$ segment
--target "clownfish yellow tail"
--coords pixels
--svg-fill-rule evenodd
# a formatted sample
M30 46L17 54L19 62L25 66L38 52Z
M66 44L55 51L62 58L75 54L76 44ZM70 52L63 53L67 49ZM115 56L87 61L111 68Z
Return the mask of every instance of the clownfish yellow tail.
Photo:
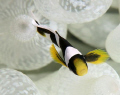
M108 61L109 55L108 56L107 52L105 52L105 51L100 49L96 49L96 50L91 51L85 55L85 57L86 61L94 64L100 64L106 61L107 59Z

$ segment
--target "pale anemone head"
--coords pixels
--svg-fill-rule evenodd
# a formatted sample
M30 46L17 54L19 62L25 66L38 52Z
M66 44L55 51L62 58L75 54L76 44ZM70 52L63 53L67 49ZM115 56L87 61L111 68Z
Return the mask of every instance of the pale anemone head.
M32 23L34 19L32 18L34 18L31 14L32 11L35 16L40 24L45 25L51 29L56 30L60 33L61 36L66 37L66 33L67 33L66 29L67 29L65 24L56 23L56 22L49 20L44 17L35 9L34 4L32 0L9 0L9 2L6 0L0 0L3 4L4 5L0 4L0 51L0 58L1 62L12 68L18 69L21 70L32 70L40 68L48 64L52 61L52 59L50 55L49 50L51 43L49 40L43 37L39 34L37 33L36 28Z
M118 9L119 7L119 0L113 0L111 7Z
M116 14L107 13L105 14L101 17L93 21L87 23L81 24L70 24L68 27L68 28L72 34L78 38L79 39L91 46L95 47L96 48L105 48L105 42L108 35L111 31L112 30L119 24L119 14L116 13Z
M92 64L88 63L88 73L86 75L82 76L78 76L71 72L68 68L64 67L63 67L57 72L51 75L51 78L49 75L48 78L45 78L44 81L46 87L42 88L44 89L44 91L48 90L50 95L119 95L120 91L120 79L118 75L114 69L106 63L101 64L97 65ZM43 83L38 81L38 82L35 83L38 85L42 84ZM53 85L50 87L49 85Z
M17 39L15 40L18 40L22 42L23 41L24 42L25 41L29 41L33 38L35 37L36 33L36 27L31 23L33 20L30 16L26 15L20 15L18 16L11 22L10 27L10 31L12 35Z
M120 63L120 24L112 31L111 32L108 36L106 40L106 49L111 58L116 62Z
M88 95L119 95L120 93L120 80L116 80L116 79L112 77L107 75L104 75L98 78L96 78L96 79L92 85L90 90L90 94Z
M112 0L34 0L34 2L36 6L36 7L40 12L41 13L46 17L57 22L68 23L66 24L78 23L82 23L94 20L95 19L96 19L105 13L110 6L112 2Z
M41 95L39 91L35 85L30 78L25 75L22 73L18 71L11 69L6 68L2 68L1 70L0 68L0 95Z

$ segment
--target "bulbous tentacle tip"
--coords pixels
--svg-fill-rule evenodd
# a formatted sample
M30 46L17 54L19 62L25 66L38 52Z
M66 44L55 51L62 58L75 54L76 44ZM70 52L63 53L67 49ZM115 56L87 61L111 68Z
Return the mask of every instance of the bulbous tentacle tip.
M67 68L66 67L62 67L55 75L54 73L54 78L51 82L52 86L51 88L50 95L57 95L59 92L59 95L119 95L118 93L120 90L120 80L118 74L115 72L113 68L108 65L109 64L103 63L105 64L94 65L96 64L88 64L88 73L84 76L77 76Z
M106 49L108 53L113 60L118 63L120 63L120 47L119 49L120 45L120 35L119 37L120 33L120 24L111 32L110 33L107 37L106 42Z
M27 77L27 76L20 72L15 70L6 68L2 68L1 70L0 68L0 89L1 87L0 91L0 95L41 95L39 91L35 85L31 80L31 79Z
M99 0L101 1L97 0L58 0L54 1L48 0L47 1L43 0L34 0L35 5L38 10L44 15L48 18L57 22L69 24L82 23L88 22L96 19L101 16L107 11L110 6L112 2L112 0Z
M0 0L1 1L0 6L0 48L1 49L0 54L1 62L7 65L8 67L21 70L33 70L41 68L45 66L51 62L52 60L49 53L49 48L51 44L51 42L38 34L36 31L37 30L35 25L33 25L33 23L34 19L35 19L41 23L41 24L46 26L50 26L50 29L54 29L58 31L62 37L66 37L67 31L67 24L57 23L46 18L39 13L35 8L33 0ZM37 18L37 19L29 14L32 9L33 12Z
M10 28L11 26L10 31L10 33L18 40L23 42L31 40L35 35L36 33L36 28L33 24L33 20L30 16L26 15L20 15L16 17L15 18L13 22L11 22Z
M90 94L88 95L119 95L120 91L120 80L116 80L116 79L112 77L107 75L104 75L96 79L93 83L91 87L93 89L90 90Z

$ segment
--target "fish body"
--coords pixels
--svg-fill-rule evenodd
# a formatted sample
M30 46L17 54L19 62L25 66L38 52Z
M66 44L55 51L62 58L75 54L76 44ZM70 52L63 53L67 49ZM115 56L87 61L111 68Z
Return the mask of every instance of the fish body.
M36 24L33 24L37 26L37 32L43 36L48 38L56 45L60 48L61 48L63 57L63 60L62 58L59 54L55 48L53 44L52 45L50 49L50 52L53 59L59 63L67 67L75 74L79 76L81 76L85 75L88 71L87 61L88 62L90 62L94 64L98 64L103 62L107 60L109 56L108 55L107 53L102 50L99 49L97 50L92 51L85 55L81 55L83 54L77 49L70 44L67 40L60 36L58 32L56 31L54 31L45 26L40 25L37 21L36 22L35 20Z

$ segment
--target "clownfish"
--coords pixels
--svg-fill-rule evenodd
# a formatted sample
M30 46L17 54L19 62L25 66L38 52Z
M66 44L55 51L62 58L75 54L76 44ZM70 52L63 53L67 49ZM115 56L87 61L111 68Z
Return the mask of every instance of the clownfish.
M67 40L60 36L58 32L56 31L54 31L45 26L41 25L35 20L33 23L37 28L37 32L41 35L45 37L47 37L54 43L50 48L51 57L58 63L59 63L68 68L75 74L79 76L83 76L83 75L87 74L88 70L87 62L89 62L95 64L99 64L104 62L109 58L108 54L104 51L100 49L98 49L91 51L85 55L82 55L82 53L70 44ZM54 44L58 46L60 49L61 47L63 58L60 56L55 47Z

